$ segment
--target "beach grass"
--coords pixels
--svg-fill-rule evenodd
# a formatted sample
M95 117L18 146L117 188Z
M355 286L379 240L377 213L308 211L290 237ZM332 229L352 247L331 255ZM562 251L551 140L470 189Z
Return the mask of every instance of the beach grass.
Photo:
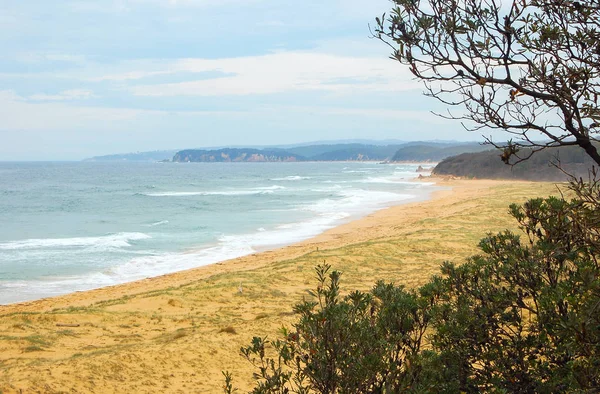
M443 192L430 201L395 207L339 227L313 239L295 245L193 270L135 283L29 303L0 307L0 391L5 392L180 392L221 393L223 383L221 370L231 371L239 388L249 389L252 378L252 366L239 355L240 347L248 344L253 336L277 337L282 327L289 327L294 323L293 305L309 295L307 291L315 285L313 267L325 261L340 272L343 291L368 290L378 279L414 287L426 282L446 259L458 263L466 257L477 252L477 242L488 233L508 228L518 230L508 214L509 202L524 202L528 197L558 195L556 185L549 183L474 181L451 181L445 184L454 190Z

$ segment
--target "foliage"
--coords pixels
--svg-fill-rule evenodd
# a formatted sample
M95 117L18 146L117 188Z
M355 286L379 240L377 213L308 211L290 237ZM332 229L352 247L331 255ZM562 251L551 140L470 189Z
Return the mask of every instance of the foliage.
M513 159L524 160L532 153L547 147L574 145L583 148L596 164L600 164L600 155L593 144L600 122L598 99L600 92L600 1L534 0L515 0L504 4L496 0L393 0L394 7L389 14L376 19L374 35L388 44L393 50L392 58L407 66L414 75L426 84L427 94L451 106L462 108L446 116L466 121L466 127L475 130L499 129L512 133L514 139L501 147L488 138L488 142L504 150L503 160L508 163ZM530 151L521 152L521 147L533 147Z
M300 318L291 332L284 331L284 339L273 341L255 337L251 345L241 350L244 356L259 368L255 376L258 384L252 393L307 393L311 392L330 393L388 392L393 388L407 389L419 381L420 365L419 353L421 349L424 334L430 317L425 307L430 301L413 292L382 282L377 283L370 293L354 292L344 297L339 294L340 272L330 270L328 264L316 267L318 287L312 294L316 300L303 302L294 307ZM272 347L278 356L271 358L266 355L267 347Z
M598 207L577 199L570 202L557 198L531 200L522 206L511 205L511 212L527 235L525 243L509 231L482 239L480 246L484 254L472 258L460 267L447 263L441 269L445 279L441 281L440 302L436 307L433 340L434 348L457 369L461 390L469 392L481 391L540 392L563 392L567 390L591 390L600 385L600 270L597 259L600 253L597 230L599 223Z
M238 390L233 387L233 380L232 375L228 372L222 372L223 375L225 380L225 383L223 387L225 394L232 394L236 392Z
M369 293L353 292L342 298L339 286L340 273L325 265L317 267L318 286L311 301L304 301L294 308L300 317L291 332L284 331L284 338L274 341L256 337L250 346L242 348L242 354L257 366L255 393L395 393L399 392L464 393L489 392L508 393L594 392L600 385L600 188L599 182L578 180L570 184L575 197L569 201L562 198L533 199L520 206L512 205L509 210L524 232L523 238L509 231L489 236L480 241L481 254L472 257L459 267L448 262L442 266L441 274L419 289L414 291L379 281Z

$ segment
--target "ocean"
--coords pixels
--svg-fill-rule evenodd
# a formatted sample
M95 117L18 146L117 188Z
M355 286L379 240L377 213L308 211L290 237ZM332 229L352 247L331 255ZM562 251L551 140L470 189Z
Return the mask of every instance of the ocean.
M0 304L31 300L127 282L206 265L307 239L335 226L392 205L426 199L435 188L434 184L414 181L418 164L382 164L367 162L253 163L105 163L95 162L43 163L5 163L0 164Z

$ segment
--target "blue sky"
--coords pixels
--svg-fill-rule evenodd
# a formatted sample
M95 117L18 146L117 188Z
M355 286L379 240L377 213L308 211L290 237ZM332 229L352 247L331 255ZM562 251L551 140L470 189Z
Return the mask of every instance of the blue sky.
M95 155L124 152L213 146L286 144L309 141L363 138L416 140L431 139L481 140L479 135L463 131L459 123L443 120L430 114L431 109L444 110L432 99L422 96L422 87L403 66L389 59L389 50L383 43L369 37L368 24L392 6L387 0L305 0L301 1L271 0L23 0L0 2L0 139L0 160L75 160Z

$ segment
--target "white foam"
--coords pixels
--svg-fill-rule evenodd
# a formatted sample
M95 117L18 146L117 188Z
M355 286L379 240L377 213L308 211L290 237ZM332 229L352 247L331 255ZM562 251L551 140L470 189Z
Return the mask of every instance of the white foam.
M273 186L263 187L259 187L254 189L254 190L259 191L268 191L281 190L286 189L286 187L278 185L271 185Z
M376 171L380 170L380 168L363 167L361 168L356 169L352 169L344 168L342 172L343 173L354 173L361 174L361 173L365 174L372 173Z
M329 229L334 227L342 220L348 218L351 214L344 212L338 212L318 216L301 222L280 225L273 229L251 234L235 235L224 235L219 240L223 245L234 250L242 250L250 247L251 253L257 250L289 244L301 241L317 235Z
M303 207L302 209L322 214L333 214L337 212L346 212L353 216L369 213L408 199L416 197L411 194L403 194L379 191L373 191L358 189L341 190L337 194L342 198L334 199L330 198L321 200Z
M153 227L157 226L164 225L168 224L170 222L167 220L161 220L163 221L159 221L148 225L149 227Z
M311 192L322 193L327 193L336 192L344 188L341 185L337 184L334 185L329 187L323 188L314 188L310 189Z
M264 187L258 187L250 189L234 190L208 191L173 191L153 193L146 193L142 195L153 197L176 197L199 196L246 196L251 195L272 194L276 191L286 189L284 186L276 185Z
M65 294L77 291L82 291L129 282L202 266L247 255L255 252L250 246L242 243L219 242L219 244L196 251L177 253L164 253L135 257L122 264L108 268L101 272L97 271L82 275L62 276L54 276L36 280L0 281L0 304L18 302Z
M412 197L414 195L356 189L336 191L338 198L327 198L300 208L311 213L310 217L300 222L282 224L273 228L260 227L255 232L246 234L223 234L218 238L216 243L197 250L176 253L151 253L147 251L145 255L132 258L125 262L102 271L76 276L50 277L39 280L0 282L0 303L9 303L63 294L75 291L87 290L165 274L206 265L251 254L259 250L271 248L304 240L319 234L354 216L371 212ZM148 238L147 235L139 233L123 233L104 237L63 240L59 242L44 242L45 245L90 245L94 242L126 242L119 245L125 245L127 240ZM23 242L18 245L31 247L42 244L34 240L28 240L28 244Z
M53 248L67 248L90 247L106 247L119 248L131 246L130 241L141 240L151 238L149 235L141 233L118 233L99 237L82 237L70 238L48 239L29 239L4 243L0 243L0 250L21 250L30 249Z
M256 189L254 190L225 191L209 191L187 192L173 192L151 193L145 194L146 196L155 197L175 197L198 196L246 196L250 195L273 194L275 189L264 189L260 190Z
M270 179L273 181L290 181L303 180L307 180L312 179L311 177L301 176L285 176L287 177L275 178Z
M8 281L0 281L0 304L6 304L26 301L65 294L77 291L81 291L118 284L114 279L102 273L92 273L87 275L77 276L53 277L40 280L25 280L6 282Z
M364 179L357 182L364 183L369 183L390 184L396 184L400 185L405 184L414 184L409 180L416 178L419 174L411 173L404 173L403 176L399 176L395 174L389 177L369 177Z
M120 260L107 261L104 254L98 254L100 260L90 267L94 272L78 275L5 282L0 279L0 303L8 303L90 289L146 278L206 265L254 253L258 251L308 239L355 217L359 217L414 197L420 192L413 190L432 183L408 182L406 178L414 178L419 174L409 172L410 168L397 167L396 172L390 166L380 173L366 174L371 168L346 167L356 172L364 171L366 175L353 176L364 179L338 180L333 175L330 181L317 180L323 182L316 187L302 188L287 182L288 188L273 183L311 178L296 175L268 180L267 186L259 187L249 183L239 190L216 187L212 190L202 190L202 185L179 185L189 189L182 191L147 190L150 197L221 196L247 196L277 193L284 189L286 194L317 193L318 201L297 200L306 203L280 209L277 205L272 207L274 212L297 211L292 215L281 215L291 221L290 217L300 217L297 222L269 226L264 223L257 223L248 234L222 234L209 245L199 246L196 250L168 252L158 252L151 250L128 249L119 251ZM46 261L59 261L59 256L68 248L68 253L92 256L88 251L108 250L112 252L111 248L127 248L136 240L152 238L144 233L118 233L104 236L60 239L31 239L0 244L0 249L12 251L5 255L53 253L56 257ZM378 186L360 184L362 183L411 184L410 188L398 187L403 193L367 190ZM168 225L168 219L151 223L149 219L147 227ZM382 184L381 189L397 189ZM315 194L307 194L307 198L314 198ZM398 177L406 175L404 179Z
M247 255L256 252L249 245L243 244L231 244L220 241L217 245L199 250L180 253L167 253L151 256L138 257L131 260L124 264L109 269L106 273L118 283L152 277L174 272L203 266Z

